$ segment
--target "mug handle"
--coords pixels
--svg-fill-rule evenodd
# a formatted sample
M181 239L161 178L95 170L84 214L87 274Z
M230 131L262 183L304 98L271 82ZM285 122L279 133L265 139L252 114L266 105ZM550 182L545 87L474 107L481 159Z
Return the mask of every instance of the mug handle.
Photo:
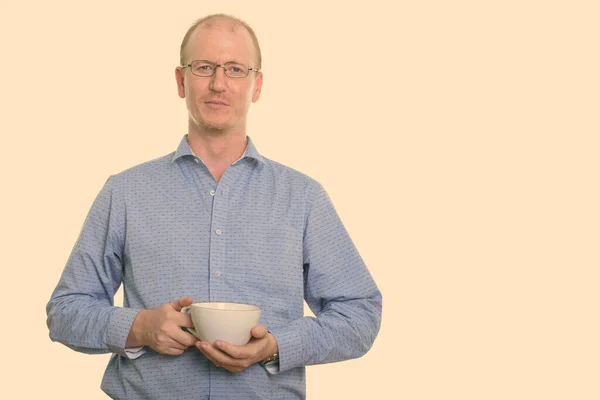
M194 328L181 327L185 330L191 333L198 338L199 338ZM189 306L185 306L179 311L182 313L188 314L189 316L190 312L189 311L191 307Z

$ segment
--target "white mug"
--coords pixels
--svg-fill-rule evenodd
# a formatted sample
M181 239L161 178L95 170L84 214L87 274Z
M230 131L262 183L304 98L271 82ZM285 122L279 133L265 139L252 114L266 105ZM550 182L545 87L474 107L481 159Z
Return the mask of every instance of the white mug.
M186 328L188 331L201 340L206 341L212 344L217 340L222 340L234 345L244 345L248 343L251 338L251 329L258 324L261 313L261 309L254 305L238 303L214 302L205 302L203 303L195 303L190 306L181 308L181 312L190 314L194 328Z

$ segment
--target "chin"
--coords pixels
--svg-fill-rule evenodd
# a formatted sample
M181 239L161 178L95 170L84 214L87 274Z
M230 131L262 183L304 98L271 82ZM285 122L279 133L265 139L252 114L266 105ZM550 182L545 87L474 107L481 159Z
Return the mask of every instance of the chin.
M204 115L201 113L189 113L189 122L194 125L201 130L210 130L217 131L229 129L231 124L228 118L219 118L218 116L210 115Z
M223 131L228 129L232 127L232 124L229 123L229 121L221 121L209 120L201 119L199 125L204 128L209 130L218 131Z

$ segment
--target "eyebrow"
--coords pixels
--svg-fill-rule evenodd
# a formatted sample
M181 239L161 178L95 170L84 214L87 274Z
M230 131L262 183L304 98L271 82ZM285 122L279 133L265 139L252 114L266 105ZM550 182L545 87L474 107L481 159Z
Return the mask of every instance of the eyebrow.
M234 63L242 65L246 65L245 63L237 61L238 60L230 60L232 61L227 61L223 64ZM196 60L192 60L190 63L194 61L206 61L214 64L218 64L217 62L205 59L198 59ZM250 65L249 63L248 65Z

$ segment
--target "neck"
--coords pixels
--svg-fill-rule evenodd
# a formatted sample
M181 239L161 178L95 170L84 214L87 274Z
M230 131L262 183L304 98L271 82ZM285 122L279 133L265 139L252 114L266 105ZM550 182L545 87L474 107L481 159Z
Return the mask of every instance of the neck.
M246 136L244 131L232 132L202 132L195 130L190 130L187 139L189 145L192 150L207 166L216 168L223 167L230 165L240 158L244 152L247 144Z

